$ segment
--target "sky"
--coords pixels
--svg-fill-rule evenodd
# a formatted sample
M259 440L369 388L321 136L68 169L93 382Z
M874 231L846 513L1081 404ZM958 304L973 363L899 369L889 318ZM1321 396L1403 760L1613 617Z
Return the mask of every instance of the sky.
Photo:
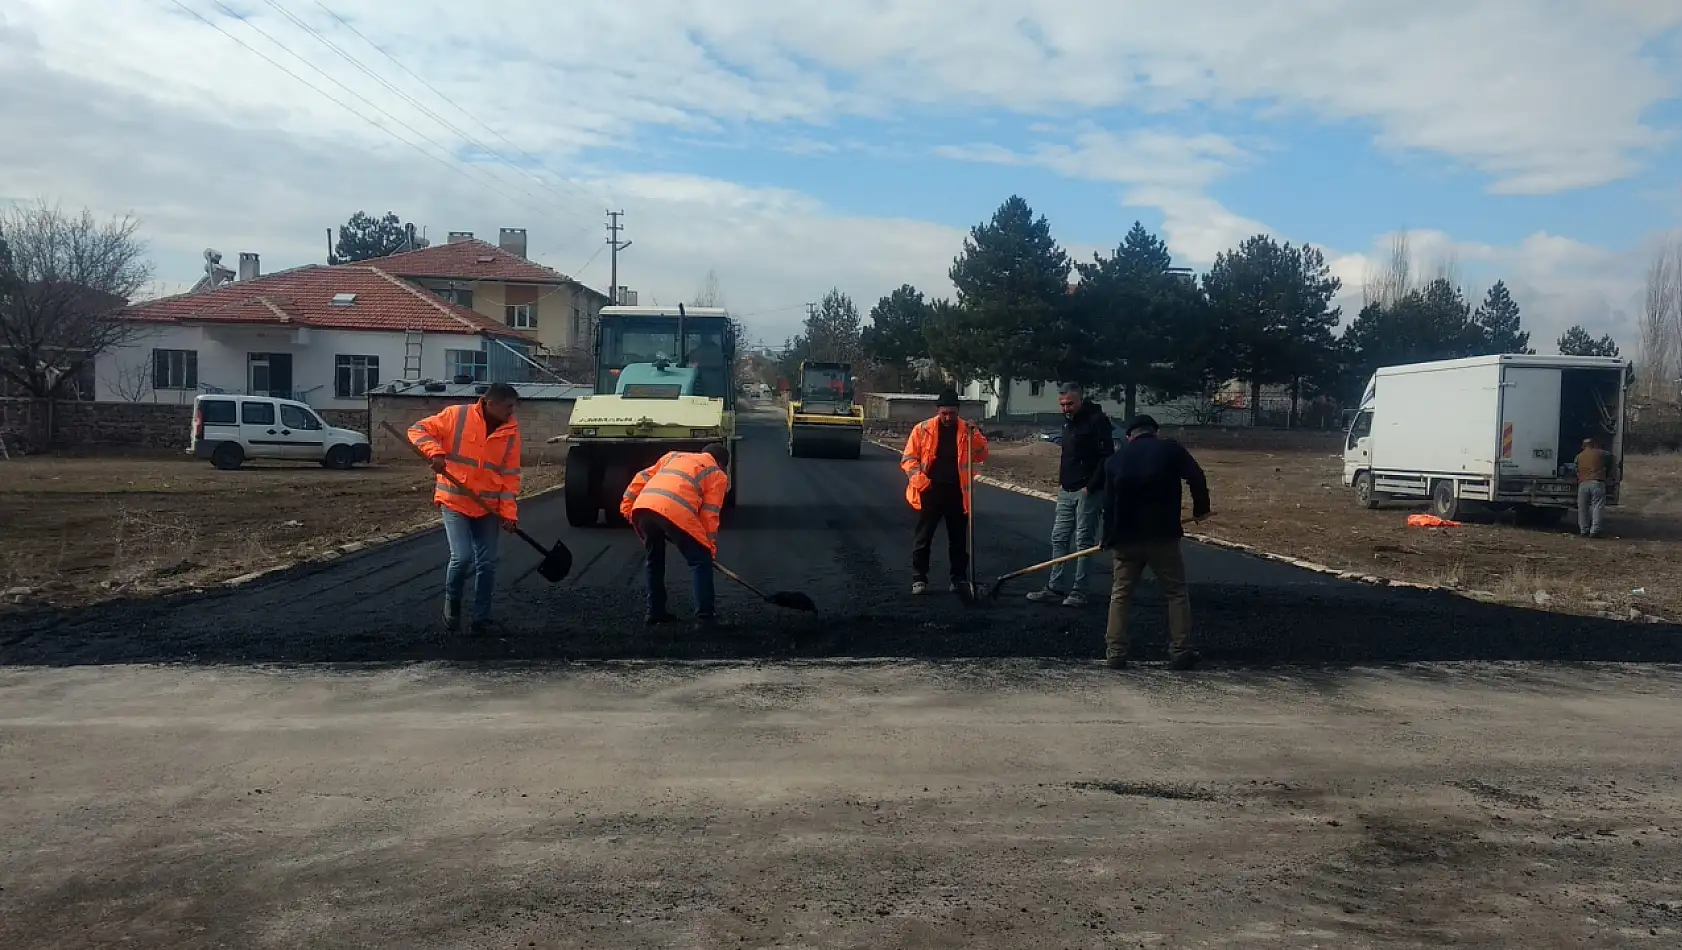
M753 335L774 346L798 330L807 303L838 287L864 311L905 282L937 297L952 293L947 273L967 234L1012 194L1023 196L1076 258L1113 248L1136 219L1166 239L1178 265L1199 269L1256 232L1322 249L1343 283L1344 326L1360 308L1361 288L1398 233L1406 233L1419 272L1449 268L1477 299L1498 278L1514 292L1540 353L1571 323L1614 336L1633 353L1646 266L1682 218L1682 4L1672 0L1423 0L1402 5L1340 0L1158 2L1154 0L634 0L503 0L488 4L403 0L5 0L0 14L0 202L42 200L139 220L163 292L180 292L202 275L204 249L260 253L264 271L325 260L328 232L356 211L395 212L439 241L451 230L495 240L499 227L527 228L530 256L603 291L609 282L606 211L624 210L620 282L654 303L693 299L710 272Z

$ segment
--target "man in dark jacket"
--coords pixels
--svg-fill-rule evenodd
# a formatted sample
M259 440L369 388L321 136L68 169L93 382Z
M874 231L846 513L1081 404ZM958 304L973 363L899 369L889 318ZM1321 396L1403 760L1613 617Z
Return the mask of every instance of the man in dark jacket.
M1183 670L1194 668L1200 657L1191 649L1191 614L1181 550L1181 481L1189 485L1193 502L1192 518L1198 522L1210 514L1210 498L1204 473L1189 452L1176 441L1159 439L1157 423L1151 416L1140 414L1128 425L1126 443L1106 462L1103 545L1115 553L1106 637L1106 661L1111 668L1126 668L1128 647L1127 616L1132 592L1146 566L1152 569L1168 603L1171 666Z
M1115 451L1111 421L1097 403L1086 399L1081 386L1072 383L1062 386L1058 401L1065 418L1061 443L1060 482L1051 537L1053 559L1096 545L1103 511L1104 463ZM1027 594L1029 600L1041 603L1061 602L1065 606L1078 607L1087 604L1086 589L1090 558L1074 561L1072 584L1067 581L1070 564L1053 566L1044 589Z

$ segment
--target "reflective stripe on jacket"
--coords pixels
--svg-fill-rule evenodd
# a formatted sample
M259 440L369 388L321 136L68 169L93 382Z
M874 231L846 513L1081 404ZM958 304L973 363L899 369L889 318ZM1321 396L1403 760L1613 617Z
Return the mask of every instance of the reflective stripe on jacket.
M510 418L488 435L482 405L476 403L451 406L414 424L408 431L409 440L431 459L444 458L448 472L477 493L504 519L517 519L517 498L521 484L521 440L516 419ZM486 512L470 497L441 475L436 478L434 503L472 517L483 516Z
M909 479L906 498L913 509L921 510L921 494L932 484L926 473L934 461L938 446L938 417L918 423L911 431L901 458L901 467ZM957 422L958 430L956 439L958 478L962 490L965 512L969 513L971 507L970 462L972 451L976 462L985 462L988 457L988 442L979 429L971 425L960 417Z
M638 473L622 496L620 514L629 521L636 510L649 510L664 517L676 527L702 544L715 556L722 508L728 488L728 476L710 453L670 452L650 467Z

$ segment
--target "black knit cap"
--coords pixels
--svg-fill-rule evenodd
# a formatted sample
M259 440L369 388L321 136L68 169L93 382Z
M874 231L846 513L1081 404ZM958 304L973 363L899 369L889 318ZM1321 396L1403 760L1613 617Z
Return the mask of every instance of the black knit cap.
M953 389L948 388L941 391L938 396L936 405L941 408L948 407L956 408L960 406L960 399L958 393Z
M1150 415L1141 413L1135 416L1129 424L1126 431L1129 436L1142 430L1157 431L1159 427L1157 421Z

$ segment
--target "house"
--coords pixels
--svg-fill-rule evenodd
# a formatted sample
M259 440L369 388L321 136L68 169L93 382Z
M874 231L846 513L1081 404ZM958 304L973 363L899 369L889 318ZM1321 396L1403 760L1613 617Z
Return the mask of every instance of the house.
M450 232L445 243L368 262L507 327L535 337L543 355L558 363L576 363L580 356L591 353L601 308L608 305L610 297L554 270L527 259L527 235L525 229L502 228L497 246L474 237L473 232Z
M262 393L297 399L320 409L365 409L367 392L392 379L528 380L531 370L518 353L530 354L538 345L533 335L441 297L383 268L378 261L341 265L311 265L261 276L253 254L247 278L206 290L141 303L123 310L118 318L138 325L131 340L98 356L95 375L99 401L191 402L199 392Z

